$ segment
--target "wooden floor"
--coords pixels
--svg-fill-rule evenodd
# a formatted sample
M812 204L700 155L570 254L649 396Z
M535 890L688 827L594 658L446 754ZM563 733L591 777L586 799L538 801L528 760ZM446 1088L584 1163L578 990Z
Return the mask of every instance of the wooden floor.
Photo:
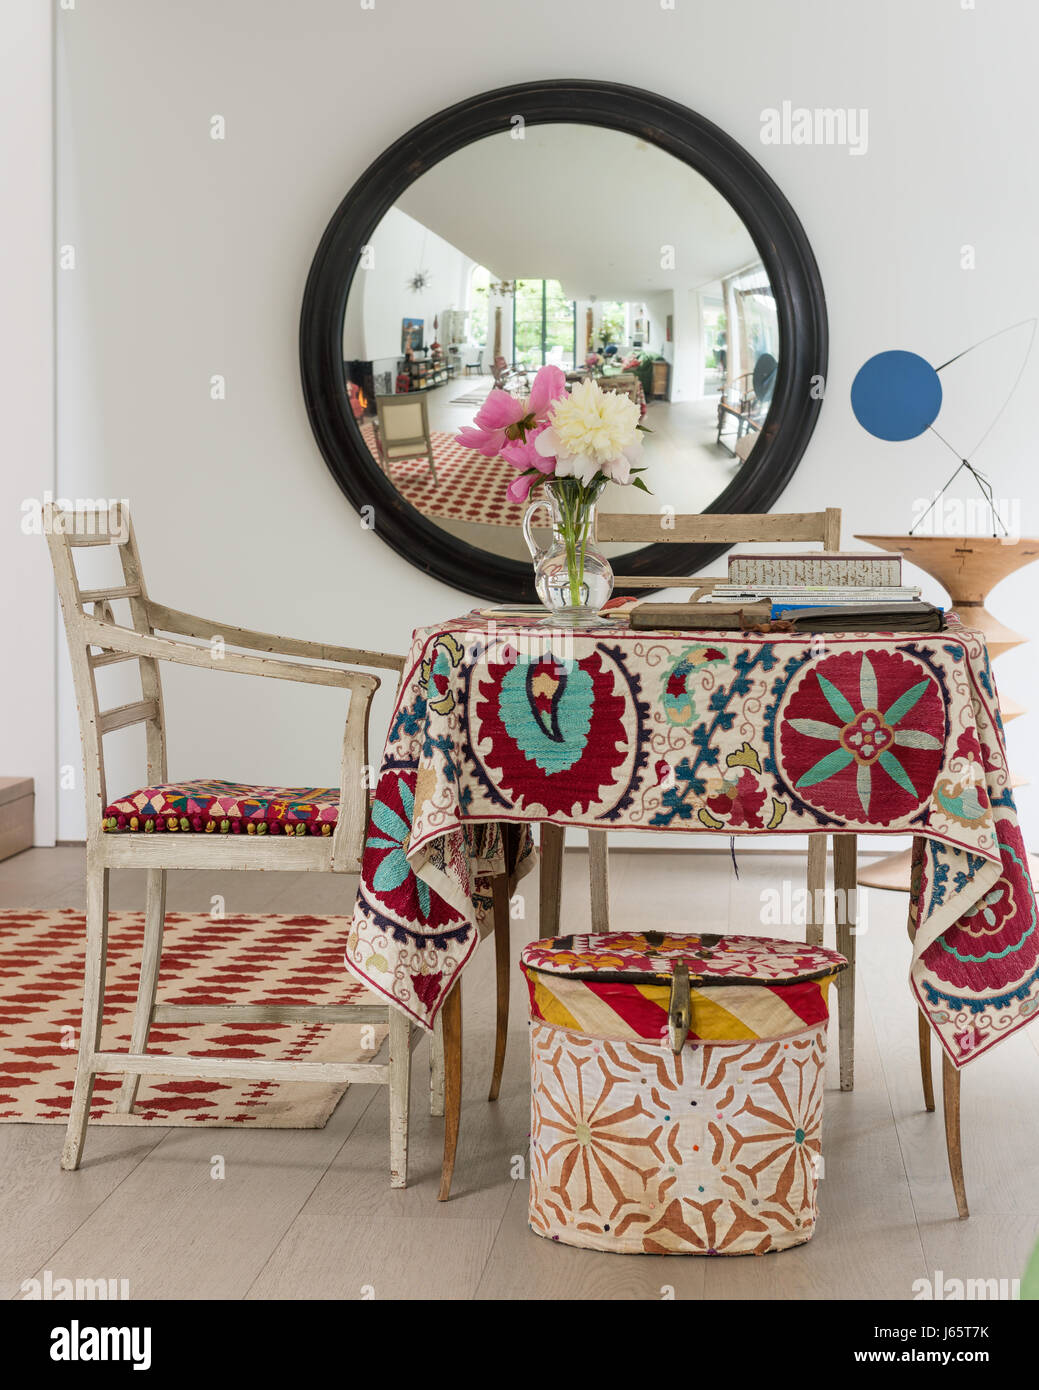
M909 957L904 895L874 892L867 898L868 928L860 938L856 1089L842 1094L831 1069L824 1134L825 1167L818 1232L809 1245L769 1258L698 1259L618 1256L571 1249L537 1238L527 1228L525 1166L529 1125L524 990L515 972L512 1033L501 1099L492 1106L485 1098L491 1062L493 957L484 945L464 975L465 1089L458 1163L451 1202L436 1202L443 1122L429 1117L426 1102L427 1046L415 1052L409 1188L397 1193L388 1186L388 1103L385 1089L352 1086L323 1131L91 1129L79 1173L59 1170L60 1128L0 1123L0 1294L11 1299L30 1276L128 1279L132 1298L221 1298L658 1299L669 1285L677 1298L820 1298L908 1300L918 1278L1020 1278L1039 1220L1039 1027L1017 1035L969 1068L964 1079L964 1155L971 1219L958 1222L946 1170L941 1117L923 1112L916 1056L916 1023L905 980ZM799 934L760 926L763 890L802 882L795 857L741 854L738 881L727 856L617 851L612 855L614 924ZM317 875L184 873L170 876L170 909L208 911L212 894L224 894L227 911L349 912L354 883ZM28 850L0 865L0 907L82 907L81 849ZM588 920L585 856L567 856L563 925L580 931ZM520 885L526 916L514 923L515 949L537 935L537 880L534 874ZM144 878L129 872L112 876L112 908L140 908ZM215 1155L224 1158L225 1177L210 1176Z

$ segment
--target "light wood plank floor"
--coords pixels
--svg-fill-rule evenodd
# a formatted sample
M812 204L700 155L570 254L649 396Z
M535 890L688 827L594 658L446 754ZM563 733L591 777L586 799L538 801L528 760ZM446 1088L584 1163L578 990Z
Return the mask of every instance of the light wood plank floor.
M527 1229L525 1169L529 1123L524 988L514 974L510 1047L500 1101L486 1103L493 1029L493 957L483 946L464 976L465 1083L459 1156L451 1202L436 1203L443 1124L426 1113L426 1045L415 1052L409 1188L397 1193L388 1188L388 1103L384 1088L352 1087L323 1131L91 1129L79 1173L59 1171L60 1128L0 1123L0 1294L12 1299L32 1276L129 1279L131 1297L184 1298L690 1299L911 1298L917 1278L1019 1278L1039 1227L1039 1036L1018 1035L969 1068L964 1079L964 1157L972 1218L958 1222L946 1168L941 1117L923 1112L916 1056L916 1023L905 980L909 960L904 895L874 892L865 897L867 929L860 939L856 1090L842 1095L830 1067L820 1225L810 1244L768 1259L668 1259L612 1256L545 1243ZM617 852L612 857L614 923L801 935L798 928L761 927L763 891L804 882L795 856L740 853L738 880L727 854L683 856L680 851ZM349 912L354 884L325 875L182 873L170 875L170 909L208 911L213 894L223 894L228 911ZM0 907L82 907L82 849L31 850L0 864ZM588 924L586 857L567 855L563 923L568 931ZM520 884L525 915L514 923L515 950L537 935L537 876ZM143 875L112 874L112 908L141 907ZM214 1155L224 1158L224 1178L211 1177Z

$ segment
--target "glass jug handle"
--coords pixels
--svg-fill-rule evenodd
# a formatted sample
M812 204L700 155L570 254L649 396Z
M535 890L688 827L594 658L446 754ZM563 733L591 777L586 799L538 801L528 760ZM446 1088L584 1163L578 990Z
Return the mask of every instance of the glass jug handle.
M541 509L546 509L549 513L551 521L555 519L555 510L549 499L543 496L532 501L525 511L522 523L522 530L523 536L533 561L537 564L546 552L543 548L538 546L533 534L532 525L535 514Z

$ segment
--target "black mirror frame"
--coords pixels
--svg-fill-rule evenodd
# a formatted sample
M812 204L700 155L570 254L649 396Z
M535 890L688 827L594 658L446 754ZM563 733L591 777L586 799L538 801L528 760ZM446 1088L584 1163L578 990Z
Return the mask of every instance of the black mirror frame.
M312 263L303 297L299 344L303 394L314 437L338 485L358 511L372 507L374 531L411 564L451 586L486 599L509 602L535 602L531 564L493 555L447 533L402 499L370 455L353 417L343 379L342 327L348 295L363 250L386 212L414 180L457 150L481 138L510 129L518 114L528 126L550 123L583 123L624 131L657 145L707 178L741 216L764 262L775 295L780 333L780 363L772 401L758 445L732 482L706 509L714 513L766 512L785 489L815 428L827 369L828 328L824 293L817 265L801 222L773 180L747 151L711 122L667 98L630 86L591 80L552 80L521 84L479 95L440 112L399 138L358 179L329 222ZM727 545L651 544L611 563L627 574L690 575L725 552Z

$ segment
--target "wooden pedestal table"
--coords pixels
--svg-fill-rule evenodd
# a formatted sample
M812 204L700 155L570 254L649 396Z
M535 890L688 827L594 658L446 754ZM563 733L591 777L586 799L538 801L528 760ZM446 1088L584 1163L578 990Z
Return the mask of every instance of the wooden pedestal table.
M1004 625L984 608L988 594L1003 578L1039 558L1039 539L1020 539L1009 541L994 537L951 537L865 534L855 537L887 551L899 553L938 582L948 591L952 607L965 625L985 633L990 660L1029 639ZM909 892L911 849L888 856L859 870L858 885L892 891ZM1026 707L1000 693L1000 713L1004 724L1026 712ZM1026 784L1024 779L1011 778L1012 787Z

